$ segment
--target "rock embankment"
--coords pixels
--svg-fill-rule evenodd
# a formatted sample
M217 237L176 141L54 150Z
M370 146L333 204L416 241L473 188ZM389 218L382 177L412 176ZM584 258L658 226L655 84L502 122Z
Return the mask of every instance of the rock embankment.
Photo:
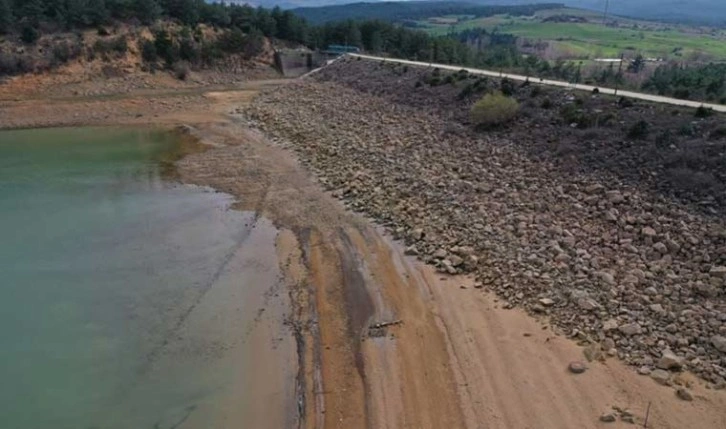
M523 306L531 312L551 317L553 326L589 345L592 356L616 355L646 375L659 370L667 371L665 383L671 383L671 371L690 369L718 388L724 386L726 375L726 224L719 218L706 216L702 211L606 174L564 173L561 168L531 154L517 142L489 133L476 133L455 117L467 115L396 102L384 96L386 85L396 92L396 73L376 83L383 89L379 95L363 92L340 82L353 80L343 64L335 69L341 81L329 73L315 81L301 81L261 95L245 113L251 122L280 142L293 148L324 185L353 209L369 215L406 243L406 251L448 274L471 273L477 277L477 287L494 290L512 306ZM467 109L467 104L450 104L449 109ZM360 75L354 78L360 86L367 77Z

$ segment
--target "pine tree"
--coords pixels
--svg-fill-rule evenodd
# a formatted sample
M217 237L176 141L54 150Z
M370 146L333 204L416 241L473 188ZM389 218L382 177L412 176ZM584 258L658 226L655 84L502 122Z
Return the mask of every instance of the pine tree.
M16 0L14 11L19 12L18 16L24 20L29 25L37 27L43 19L45 14L46 6L43 0Z
M162 9L157 0L133 0L132 7L133 15L146 25L151 24L157 20L162 14Z
M106 6L105 0L87 0L85 7L84 15L87 25L95 26L99 26L108 23L110 17L110 13Z
M8 33L12 29L13 17L13 13L12 6L9 0L0 0L0 34Z

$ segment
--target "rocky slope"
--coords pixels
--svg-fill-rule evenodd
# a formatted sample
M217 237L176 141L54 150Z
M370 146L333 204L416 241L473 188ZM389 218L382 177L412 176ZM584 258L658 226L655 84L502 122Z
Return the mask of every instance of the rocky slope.
M495 290L511 306L522 306L549 319L563 332L584 343L590 360L613 354L666 384L679 383L671 371L690 369L716 387L724 387L726 374L726 229L714 197L707 199L706 210L686 195L648 179L654 169L630 174L617 162L609 167L592 168L594 155L611 150L579 139L578 124L562 123L555 115L536 111L525 103L534 88L518 88L514 92L523 104L521 118L508 129L478 133L467 124L468 110L476 95L501 84L490 80L470 94L461 94L474 81L464 77L452 85L430 86L431 70L409 70L361 61L342 61L310 79L263 94L245 112L251 122L294 150L334 194L345 200L352 209L368 214L406 243L408 252L450 274L471 273L477 277L477 287ZM654 119L661 107L641 105L638 110L619 115L619 128L642 120L634 113L651 111ZM645 159L642 150L653 147L624 137L620 146ZM548 92L555 103L576 103L576 95L560 92ZM551 148L560 139L568 139L575 149L565 155ZM606 113L602 106L619 103L595 98L593 112ZM604 133L601 127L589 131Z

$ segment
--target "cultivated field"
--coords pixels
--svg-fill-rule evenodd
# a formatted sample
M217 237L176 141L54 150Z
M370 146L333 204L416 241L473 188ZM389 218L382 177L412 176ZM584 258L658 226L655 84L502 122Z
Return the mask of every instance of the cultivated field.
M570 8L542 11L531 17L515 17L504 15L476 19L470 16L450 16L426 20L418 22L421 27L433 34L444 34L477 28L511 34L533 41L548 41L561 59L589 59L611 57L618 57L622 52L627 56L635 56L638 52L647 57L671 60L692 61L726 60L726 32L717 29L671 25L614 17L607 18L608 25L603 25L602 14ZM442 23L456 20L456 23Z

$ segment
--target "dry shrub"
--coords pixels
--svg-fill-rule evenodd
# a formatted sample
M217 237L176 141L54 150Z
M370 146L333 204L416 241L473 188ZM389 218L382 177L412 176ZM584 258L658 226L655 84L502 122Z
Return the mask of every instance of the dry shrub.
M499 126L509 122L515 118L519 109L519 103L514 99L496 91L496 93L488 94L482 98L472 107L471 114L471 119L474 125L478 127L487 128Z
M188 62L184 61L178 61L173 66L173 71L176 78L183 81L186 80L190 72L190 67Z

